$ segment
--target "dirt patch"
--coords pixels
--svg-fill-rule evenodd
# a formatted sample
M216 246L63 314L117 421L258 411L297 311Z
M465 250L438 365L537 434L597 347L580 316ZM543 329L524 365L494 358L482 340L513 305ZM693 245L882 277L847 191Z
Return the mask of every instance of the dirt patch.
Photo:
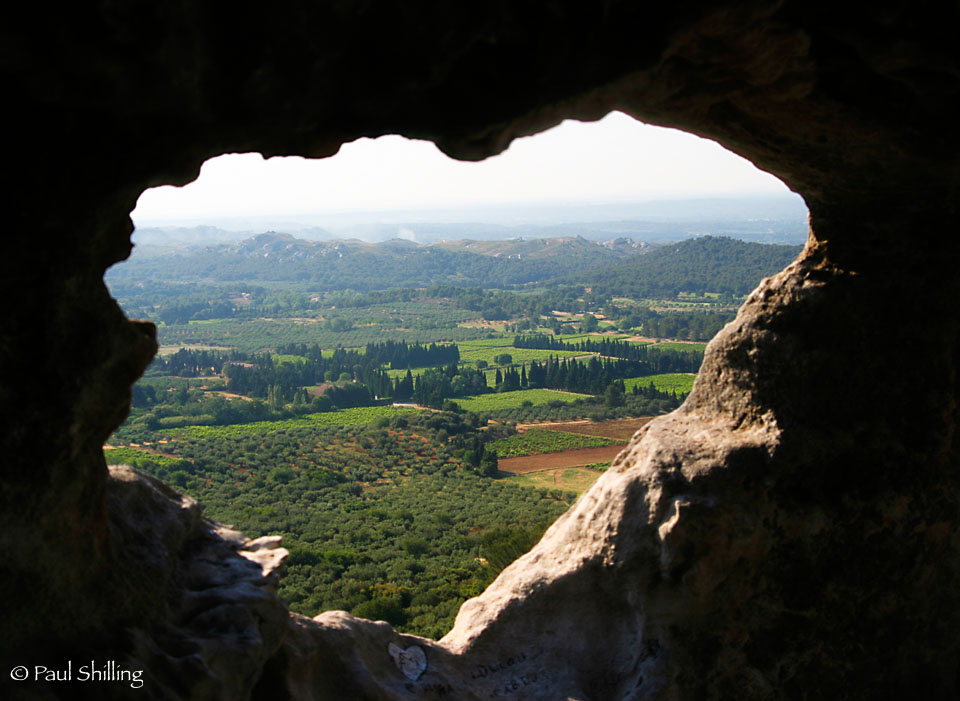
M514 474L524 474L570 467L576 467L612 461L625 446L615 445L595 448L586 448L539 455L535 455L501 459L498 466L499 472Z
M252 397L216 390L208 390L206 394L212 395L221 396L227 399L237 399L245 401L254 401Z
M593 436L598 436L621 440L629 440L637 430L638 430L655 417L640 417L634 418L618 419L600 422L595 422L588 420L534 424L521 424L517 426L518 431L523 431L532 427Z
M573 467L575 468L563 468L519 475L510 475L507 479L514 484L545 489L560 489L566 491L570 491L580 494L587 490L602 474L600 470Z

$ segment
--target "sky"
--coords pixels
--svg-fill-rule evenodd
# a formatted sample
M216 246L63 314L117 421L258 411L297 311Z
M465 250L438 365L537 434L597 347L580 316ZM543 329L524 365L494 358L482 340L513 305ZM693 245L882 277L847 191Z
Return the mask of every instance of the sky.
M410 140L396 135L361 139L344 145L334 157L315 160L293 157L264 158L259 154L229 154L205 161L198 179L183 187L162 186L145 191L131 216L137 226L201 224L222 216L293 215L392 210L404 210L529 203L580 203L619 202L696 197L788 194L785 184L715 143L684 132L643 124L617 111L596 122L567 121L545 132L515 140L506 152L479 162L456 161L443 154L432 142Z

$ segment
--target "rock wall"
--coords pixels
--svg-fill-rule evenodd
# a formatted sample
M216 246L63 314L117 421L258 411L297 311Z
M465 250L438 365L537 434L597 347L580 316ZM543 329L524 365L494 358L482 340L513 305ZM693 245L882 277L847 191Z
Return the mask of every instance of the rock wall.
M73 655L111 655L144 668L144 689L12 684L2 668L4 697L282 698L837 698L957 697L960 644L957 418L958 311L957 240L960 62L952 35L960 9L900 2L823 9L798 0L647 5L615 0L603 3L314 3L292 0L248 13L229 3L74 3L65 8L26 7L1 30L9 128L4 177L6 231L2 261L0 525L3 663L44 664ZM811 213L811 238L798 262L764 283L709 348L703 371L685 407L641 430L612 469L546 535L538 546L462 609L453 632L438 643L398 635L387 626L328 612L313 621L286 615L270 588L280 551L274 542L249 544L202 521L194 507L148 479L105 467L99 445L129 410L129 389L156 351L154 328L125 318L102 284L103 271L129 254L130 210L145 187L191 181L206 158L232 150L325 157L349 139L391 133L430 139L455 158L480 159L567 117L594 119L614 109L712 138L782 179L805 198Z

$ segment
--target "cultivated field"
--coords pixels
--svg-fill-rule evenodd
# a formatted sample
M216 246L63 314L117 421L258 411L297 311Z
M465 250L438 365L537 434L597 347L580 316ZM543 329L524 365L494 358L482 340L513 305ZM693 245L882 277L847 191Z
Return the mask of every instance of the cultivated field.
M295 418L273 421L262 421L221 426L187 426L166 431L172 436L183 438L224 438L265 433L273 433L306 426L360 426L368 424L379 418L388 418L400 414L418 413L419 409L396 406L375 406L350 408L336 411L310 414Z
M593 422L588 420L548 423L524 426L519 424L517 429L533 428L582 434L592 436L599 436L619 440L629 440L637 430L653 419L653 417L618 419L600 422Z
M496 451L500 458L506 458L558 452L577 449L608 446L618 442L613 439L597 436L536 428L532 428L515 435L491 443L488 447Z
M612 461L625 446L619 444L608 446L573 450L537 455L532 455L501 459L498 468L501 473L524 474L562 468L577 467Z
M635 386L647 387L652 382L657 390L668 392L675 392L678 394L688 394L692 389L696 375L693 373L668 373L636 378L632 378L624 380L625 389L628 393Z
M463 343L459 343L461 362L472 364L479 360L484 360L491 366L496 365L494 357L505 353L511 356L512 364L526 364L532 360L543 361L547 360L550 356L566 358L585 355L582 351L559 350L551 350L516 348L510 345L479 347L472 348Z
M455 326L429 329L413 328L384 328L377 325L365 325L342 331L332 331L319 324L280 318L259 318L255 319L217 319L185 324L168 324L158 328L159 341L165 346L180 348L188 345L225 347L247 352L259 352L292 343L318 344L326 348L356 348L365 346L369 342L382 342L388 340L425 343L474 339L486 334L488 330Z
M660 350L672 350L684 352L687 351L692 351L703 352L707 344L703 342L671 341L666 342L660 342L650 347Z
M589 395L554 390L534 389L473 396L453 399L466 411L492 411L522 407L525 401L529 401L535 406L547 403L551 401L560 401L570 403L580 399L586 399Z

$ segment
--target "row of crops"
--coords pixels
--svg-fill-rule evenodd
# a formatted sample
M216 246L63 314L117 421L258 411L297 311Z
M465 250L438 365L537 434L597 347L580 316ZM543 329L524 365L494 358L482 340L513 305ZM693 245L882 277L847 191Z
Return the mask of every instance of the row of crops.
M602 447L623 443L617 440L600 436L594 436L560 431L531 428L523 432L491 443L489 447L495 450L500 458L517 457L550 453L586 448Z

